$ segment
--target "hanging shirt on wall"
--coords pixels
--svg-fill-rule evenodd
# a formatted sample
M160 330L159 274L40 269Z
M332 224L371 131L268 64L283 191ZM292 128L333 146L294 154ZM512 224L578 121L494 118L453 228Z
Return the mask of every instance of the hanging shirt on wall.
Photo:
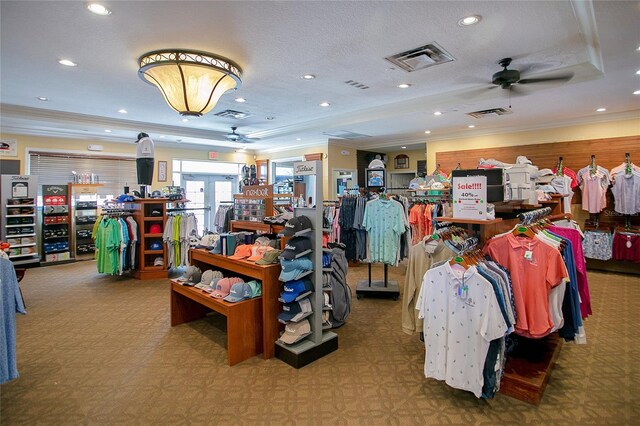
M581 169L577 174L582 194L582 208L590 213L600 213L606 206L606 191L610 183L610 176L608 170L598 165L595 170L591 170L590 166Z
M370 255L369 262L381 262L396 266L397 262L398 246L400 241L400 237L405 231L405 226L403 217L404 213L402 206L398 202L391 200L378 199L367 203L365 208L364 217L362 224L368 233Z

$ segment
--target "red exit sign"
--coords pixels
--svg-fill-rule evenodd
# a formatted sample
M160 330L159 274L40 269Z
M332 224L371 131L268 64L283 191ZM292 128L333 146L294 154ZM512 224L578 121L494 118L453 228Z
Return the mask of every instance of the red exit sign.
M210 160L214 160L218 159L218 152L209 152L208 155L208 159Z

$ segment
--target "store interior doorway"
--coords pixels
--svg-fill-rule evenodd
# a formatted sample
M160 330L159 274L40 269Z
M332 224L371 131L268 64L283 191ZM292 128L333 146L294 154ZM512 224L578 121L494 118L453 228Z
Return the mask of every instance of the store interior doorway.
M221 203L233 201L233 194L238 192L238 176L223 175L186 174L182 173L182 178L185 190L186 198L191 201L186 205L196 216L198 224L198 234L201 235L206 231L215 230L214 221L216 212Z

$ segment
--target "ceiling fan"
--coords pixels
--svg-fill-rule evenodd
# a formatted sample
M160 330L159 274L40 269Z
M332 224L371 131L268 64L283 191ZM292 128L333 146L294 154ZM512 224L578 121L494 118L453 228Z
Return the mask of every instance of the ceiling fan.
M237 127L233 126L235 127L231 127L232 132L225 135L225 139L230 142L247 143L251 143L257 141L258 139L253 138L249 138L245 136L238 133L236 133Z
M512 91L517 88L513 86L515 85L539 83L558 82L565 82L570 80L574 74L570 73L557 74L545 77L533 78L522 78L521 74L527 72L514 69L507 69L512 62L512 58L504 58L498 61L498 64L503 67L503 70L494 73L492 77L492 84L500 87L504 89L508 89ZM526 67L529 69L532 67Z

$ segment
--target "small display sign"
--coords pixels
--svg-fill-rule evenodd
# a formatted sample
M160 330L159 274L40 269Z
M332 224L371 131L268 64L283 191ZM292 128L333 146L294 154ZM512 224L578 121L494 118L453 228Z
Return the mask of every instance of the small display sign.
M487 208L487 180L486 176L472 176L470 177L454 177L452 181L453 193L453 217L461 219L469 219L486 220Z

